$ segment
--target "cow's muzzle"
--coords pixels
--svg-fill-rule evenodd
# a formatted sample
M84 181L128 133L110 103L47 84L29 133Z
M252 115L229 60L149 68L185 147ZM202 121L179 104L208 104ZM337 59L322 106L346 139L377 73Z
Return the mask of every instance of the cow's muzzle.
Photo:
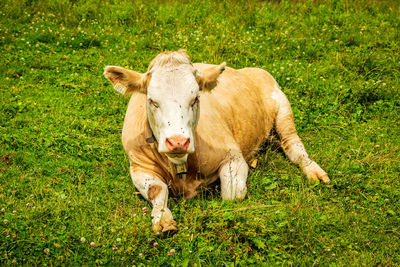
M173 136L175 137L167 138L165 142L165 143L167 150L168 148L168 153L173 154L184 154L188 151L190 143L190 139L185 137L179 136Z

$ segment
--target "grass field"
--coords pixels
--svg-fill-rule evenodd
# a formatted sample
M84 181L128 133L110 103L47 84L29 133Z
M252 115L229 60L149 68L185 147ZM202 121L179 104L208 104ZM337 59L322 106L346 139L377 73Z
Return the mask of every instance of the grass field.
M281 1L121 1L89 1L47 0L37 1L0 1L0 264L49 265L163 265L176 266L319 265L400 265L400 5L398 1ZM150 212L143 213L141 208L151 206L136 191L129 176L128 161L120 141L124 114L128 100L119 95L102 75L105 64L120 65L143 73L151 59L161 51L184 48L195 62L221 63L225 60L230 67L238 68L254 66L266 69L276 78L291 102L298 131L311 157L327 171L332 181L330 185L308 184L300 169L290 163L276 145L266 146L257 155L260 164L251 171L248 181L248 195L243 202L221 202L218 187L189 200L171 198L169 205L181 230L176 235L159 238L152 233ZM170 249L177 251L168 256Z

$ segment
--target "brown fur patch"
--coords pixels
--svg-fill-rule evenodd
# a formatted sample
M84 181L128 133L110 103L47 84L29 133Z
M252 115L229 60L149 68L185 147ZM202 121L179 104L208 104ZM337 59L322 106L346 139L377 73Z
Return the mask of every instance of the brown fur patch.
M150 201L154 199L160 192L162 188L160 188L162 187L158 185L154 185L150 187L148 191L148 197Z

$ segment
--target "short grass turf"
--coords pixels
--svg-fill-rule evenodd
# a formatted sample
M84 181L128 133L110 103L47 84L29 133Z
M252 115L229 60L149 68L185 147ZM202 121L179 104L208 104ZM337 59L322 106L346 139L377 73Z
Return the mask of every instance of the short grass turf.
M47 0L39 1L5 0L0 5L0 263L24 265L146 265L181 266L314 265L400 265L400 260L400 130L400 43L400 10L398 1L166 1L89 1ZM300 169L290 163L274 143L267 145L256 155L259 165L249 173L247 198L241 202L222 202L217 188L190 200L170 199L169 204L181 231L172 236L156 237L151 230L151 217L141 209L150 206L135 190L128 172L129 163L120 142L124 113L129 99L120 96L102 75L105 64L119 65L144 72L151 59L163 50L184 48L195 62L221 63L225 60L230 68L259 67L267 70L276 78L292 104L298 131L311 157L327 171L332 181L330 185L309 185Z

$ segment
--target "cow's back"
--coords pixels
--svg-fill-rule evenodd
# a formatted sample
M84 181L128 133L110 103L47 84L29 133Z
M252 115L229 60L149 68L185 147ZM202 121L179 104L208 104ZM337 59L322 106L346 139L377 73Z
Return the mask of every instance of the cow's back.
M200 118L197 130L197 134L205 138L216 147L221 147L220 151L228 151L235 148L236 143L246 159L252 155L263 141L272 128L276 109L275 102L268 102L269 95L274 89L275 82L271 75L260 69L252 69L252 68L237 70L231 68L227 68L219 78L218 85L210 92L204 92L201 96L201 103ZM207 64L195 64L195 67L200 70L212 66Z

